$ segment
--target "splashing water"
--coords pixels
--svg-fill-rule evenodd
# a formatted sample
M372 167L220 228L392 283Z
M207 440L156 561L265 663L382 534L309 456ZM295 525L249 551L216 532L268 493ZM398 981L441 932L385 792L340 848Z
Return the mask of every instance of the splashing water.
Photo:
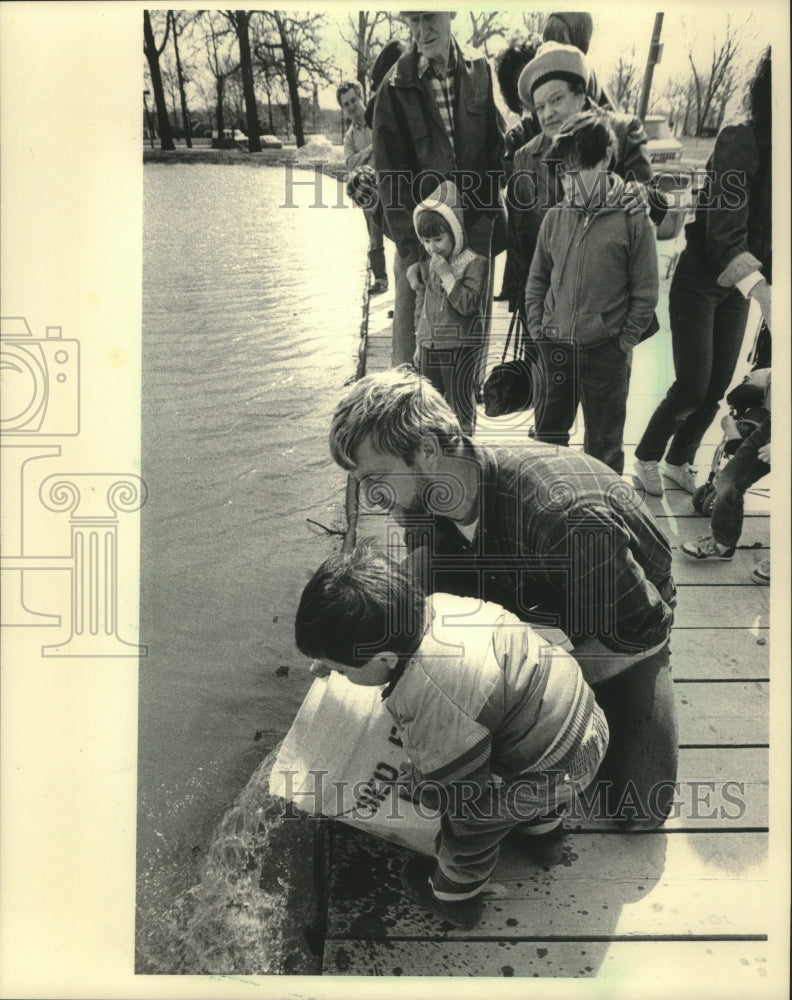
M167 910L158 912L154 923L148 918L146 940L138 942L137 972L141 974L319 974L319 959L310 953L303 930L316 918L319 904L314 886L313 861L316 838L321 836L318 821L304 815L285 815L283 802L268 794L270 771L277 753L277 748L266 757L217 826L202 868L200 883L179 896Z

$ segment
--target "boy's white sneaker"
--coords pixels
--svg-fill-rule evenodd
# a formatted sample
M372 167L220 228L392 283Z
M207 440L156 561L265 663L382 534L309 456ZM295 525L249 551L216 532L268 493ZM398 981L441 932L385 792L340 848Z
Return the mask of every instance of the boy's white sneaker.
M696 477L696 470L687 463L677 466L664 462L663 467L663 474L674 482L687 492L691 494L695 493L697 488Z
M657 461L644 461L636 460L634 463L634 477L645 492L653 496L662 496L664 492L664 488Z

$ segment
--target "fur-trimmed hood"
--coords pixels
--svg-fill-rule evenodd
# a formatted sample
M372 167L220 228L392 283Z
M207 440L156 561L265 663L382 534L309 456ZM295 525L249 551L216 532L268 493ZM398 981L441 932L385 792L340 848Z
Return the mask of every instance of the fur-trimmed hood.
M413 223L417 233L417 225L420 214L425 211L434 211L441 215L448 224L454 239L454 245L452 257L458 256L465 248L466 243L463 216L458 189L452 181L442 181L432 194L417 205L413 213Z

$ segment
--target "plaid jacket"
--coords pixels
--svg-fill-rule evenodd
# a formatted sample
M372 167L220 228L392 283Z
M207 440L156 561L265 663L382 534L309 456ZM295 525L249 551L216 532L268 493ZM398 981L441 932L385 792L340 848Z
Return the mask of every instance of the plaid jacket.
M672 606L671 551L669 542L635 490L599 461L568 449L539 444L520 449L482 447L468 442L465 458L475 464L479 481L479 523L470 543L449 518L426 514L404 524L406 543L414 562L421 565L427 591L470 596L502 605L523 620L563 629L575 645L592 636L614 652L633 655L665 641L673 619Z

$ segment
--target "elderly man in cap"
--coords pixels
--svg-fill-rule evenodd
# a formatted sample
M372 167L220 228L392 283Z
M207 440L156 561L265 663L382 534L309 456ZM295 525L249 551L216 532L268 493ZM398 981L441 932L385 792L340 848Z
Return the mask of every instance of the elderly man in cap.
M462 196L465 232L471 250L491 261L506 245L505 214L500 192L501 160L503 153L503 121L495 106L490 68L484 56L463 51L450 33L454 12L401 12L412 33L412 44L399 60L378 91L373 118L373 159L387 230L397 245L394 267L395 287L392 364L411 363L415 349L415 294L406 279L406 269L421 258L421 246L413 226L412 210L445 179L454 181ZM483 374L486 335L483 330L479 373ZM489 316L493 282L490 274L488 302L484 315Z
M542 220L550 208L562 202L563 190L556 163L546 158L554 139L569 118L592 107L587 93L590 77L590 68L585 54L575 46L549 41L543 44L522 72L517 86L523 106L534 108L542 132L515 153L513 174L509 186L509 255L512 260L512 275L508 291L511 310L521 309L525 286ZM646 192L641 188L652 181L653 171L646 145L646 135L641 122L636 116L599 109L599 113L606 115L617 140L610 168L626 182L624 205L626 211L645 211ZM667 210L665 200L659 191L651 190L650 218L658 225Z

